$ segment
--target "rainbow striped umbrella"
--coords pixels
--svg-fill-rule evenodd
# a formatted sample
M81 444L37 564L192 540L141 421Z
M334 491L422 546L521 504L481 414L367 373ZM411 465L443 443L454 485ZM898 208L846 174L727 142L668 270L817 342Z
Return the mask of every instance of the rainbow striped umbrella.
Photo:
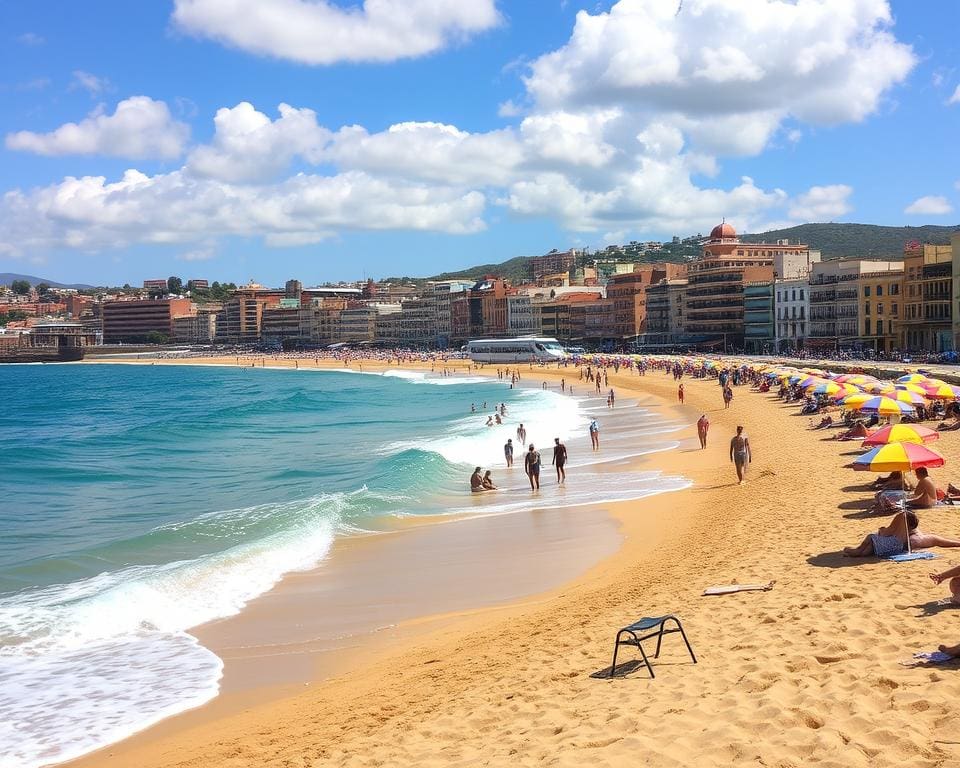
M891 442L874 448L857 458L851 465L855 470L869 471L881 473L897 471L905 471L914 470L922 467L931 468L943 466L945 462L942 456L923 445L907 442Z
M852 410L858 410L861 404L873 399L873 396L867 393L860 392L848 395L841 400L842 404L846 407Z
M846 402L843 404L853 410L857 410L870 412L874 412L882 416L897 415L901 415L914 412L914 407L907 403L903 403L884 396L869 397L866 401L855 403L849 406Z
M926 399L924 395L918 394L910 391L900 390L895 390L884 395L884 396L902 403L908 403L912 405L926 404Z
M917 373L913 373L901 377L896 380L899 383L915 383L927 381L927 377L925 375Z
M927 389L920 385L912 383L896 384L895 387L896 390L900 390L907 391L926 396Z
M830 381L817 383L807 388L807 394L819 395L823 394L832 396L843 391L843 389L840 385Z
M940 433L936 431L922 426L905 424L893 424L882 428L865 439L862 443L863 447L883 445L894 443L906 443L923 444L940 439Z
M946 384L945 384L925 390L925 396L932 399L936 399L951 400L960 398L960 388Z

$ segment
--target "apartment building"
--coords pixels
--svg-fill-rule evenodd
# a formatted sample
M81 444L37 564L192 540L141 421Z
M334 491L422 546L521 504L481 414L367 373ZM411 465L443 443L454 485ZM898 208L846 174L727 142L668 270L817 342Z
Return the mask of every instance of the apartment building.
M778 280L775 285L775 313L776 317L775 338L775 347L778 351L803 348L808 329L810 305L809 300L809 276L805 275L802 279Z
M280 306L282 300L287 298L284 289L268 289L254 283L240 287L224 304L217 318L217 341L222 343L249 344L261 341L263 314L267 308Z
M805 348L826 353L832 350L869 347L879 350L889 350L897 345L892 327L900 312L900 286L903 274L903 262L853 258L827 261L813 265L809 282L809 334L805 343Z
M730 223L722 223L712 230L699 258L689 266L685 311L686 331L704 339L722 343L733 348L742 348L745 340L744 305L744 286L750 283L772 283L775 275L793 271L803 263L815 264L820 255L804 244L781 241L774 243L743 243Z
M580 291L573 291L560 294L553 297L546 297L533 304L535 316L539 316L537 334L567 342L573 340L573 334L571 324L571 307L576 304L587 303L599 303L603 298L602 292Z
M953 318L953 295L954 291L953 258L954 251L951 245L934 245L911 242L904 249L904 273L902 307L897 334L899 348L905 350L941 352L954 349Z
M138 300L105 302L102 306L103 336L104 343L126 343L130 344L149 342L157 333L168 339L173 337L174 333L173 323L176 318L192 314L195 310L190 299L158 299L156 300Z
M198 307L195 314L174 318L172 336L174 342L186 344L206 344L212 342L216 336L216 327L217 315L220 309L219 305L212 307L207 305L202 307Z
M762 354L772 352L774 343L774 282L772 281L746 283L743 290L744 302L744 348L747 353Z
M562 252L555 250L542 256L532 257L529 261L532 279L539 283L544 276L559 273L569 273L575 266L578 251L572 249Z
M660 282L685 278L687 265L670 263L637 264L632 272L612 275L606 283L606 296L610 304L611 322L604 335L609 340L616 342L634 339L647 331L647 291Z

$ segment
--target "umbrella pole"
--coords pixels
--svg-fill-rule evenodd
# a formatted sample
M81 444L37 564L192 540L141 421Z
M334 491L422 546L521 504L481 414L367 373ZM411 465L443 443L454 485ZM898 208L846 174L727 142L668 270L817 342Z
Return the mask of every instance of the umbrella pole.
M902 471L901 476L901 489L903 492L900 502L902 506L902 512L904 523L906 543L906 549L908 554L912 552L910 538L910 534L907 516L907 509L905 485L905 475Z

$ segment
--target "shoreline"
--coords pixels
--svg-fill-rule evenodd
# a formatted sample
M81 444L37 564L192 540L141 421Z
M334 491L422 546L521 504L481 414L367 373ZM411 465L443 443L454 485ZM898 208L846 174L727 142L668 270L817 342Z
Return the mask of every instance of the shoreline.
M117 742L62 764L82 764L128 743L234 715L253 703L274 702L335 676L354 672L368 653L390 652L469 617L529 607L582 577L622 546L620 514L611 514L610 508L638 502L596 500L585 504L555 506L544 502L539 508L458 514L403 520L376 534L340 537L324 561L311 570L288 573L267 592L252 600L239 614L203 624L189 632L226 663L217 697L201 706L177 714ZM647 445L630 450L631 456L612 455L599 463L629 464L644 473L658 468L649 464L651 455L675 450L677 442L659 442L690 426L679 422L643 430L645 422L634 420ZM426 576L401 588L388 588L405 580L403 564L428 562L432 553L446 552L451 546L470 559L466 566L456 558L429 565ZM230 360L111 360L87 360L83 364L190 365L213 367L243 367ZM351 599L386 607L382 624L365 624L352 604L339 599L331 583L340 584ZM429 365L404 364L393 366L364 363L365 376L407 371L429 373ZM462 361L456 377L492 378L493 369L470 371ZM364 565L377 567L388 591L364 578ZM341 372L345 369L321 362L321 366L303 366L300 370ZM295 369L291 361L268 361L263 369ZM486 548L462 546L471 535L487 541ZM346 637L331 636L331 628L345 629L354 622ZM371 560L370 549L387 553L386 569L382 557ZM429 590L434 581L444 581L443 590ZM321 620L329 612L338 613L337 621ZM498 561L518 563L513 569L498 566ZM628 413L633 402L623 402L619 412ZM523 500L523 493L511 492L507 498ZM442 524L456 522L455 530ZM360 373L356 364L348 372Z
M611 385L656 398L691 421L705 411L713 423L707 450L701 451L687 438L678 450L657 455L656 466L692 479L693 488L611 509L620 522L624 546L577 579L528 603L467 616L365 659L363 668L266 705L250 699L242 712L171 728L162 725L75 763L84 766L318 766L580 765L619 766L638 759L651 766L703 765L854 766L945 766L960 761L960 729L955 723L955 703L960 687L955 666L912 669L898 662L958 637L957 614L941 607L945 589L932 586L925 563L851 562L838 552L884 522L862 514L869 497L864 478L842 468L852 447L806 430L807 420L771 397L738 389L731 410L723 410L716 382L685 379L686 407L675 406L676 383L661 372L611 375ZM607 679L615 631L643 615L679 614L700 663L692 665L682 646L666 640L652 681L642 671ZM737 423L745 426L756 455L746 485L737 487L725 446ZM702 589L713 584L770 582L777 581L772 591L703 598ZM955 510L948 507L923 512L923 525L947 536L960 530ZM936 446L949 462L936 479L948 481L953 461L960 461L960 441L948 434ZM938 570L958 561L952 550L940 550Z

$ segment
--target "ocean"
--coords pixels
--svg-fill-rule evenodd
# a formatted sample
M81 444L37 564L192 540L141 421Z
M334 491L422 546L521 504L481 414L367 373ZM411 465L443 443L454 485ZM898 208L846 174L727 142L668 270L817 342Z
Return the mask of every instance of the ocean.
M655 439L678 425L643 420L600 456L572 450L570 466L587 479L558 494L547 488L533 499L520 472L503 479L503 444L521 420L547 460L552 437L583 442L592 412L590 402L534 387L513 389L495 379L397 371L379 375L350 372L152 365L16 365L0 367L0 435L4 450L0 494L0 767L30 768L67 760L121 739L164 718L216 697L224 664L189 633L194 626L235 614L290 572L311 569L327 556L336 537L387 531L395 518L490 515L634 498L683 486L682 478L661 478L657 472L625 472L631 456L668 447ZM505 492L479 497L468 494L468 475L475 465L491 468ZM486 418L500 401L508 407L504 426L486 427Z

